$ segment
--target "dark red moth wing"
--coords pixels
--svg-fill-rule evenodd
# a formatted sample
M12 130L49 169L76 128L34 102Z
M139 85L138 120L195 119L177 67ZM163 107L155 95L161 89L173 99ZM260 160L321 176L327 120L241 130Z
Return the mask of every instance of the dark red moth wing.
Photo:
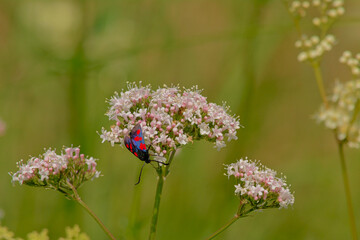
M125 136L124 141L125 147L131 152L138 158L141 160L147 162L145 163L149 163L149 156L148 152L145 147L145 150L140 149L137 145L138 144L139 146L139 143L135 141L135 140L128 136Z
M130 137L132 141L136 148L140 149L141 151L145 151L147 150L143 135L141 126L139 125L141 124L137 124L131 131L130 133Z

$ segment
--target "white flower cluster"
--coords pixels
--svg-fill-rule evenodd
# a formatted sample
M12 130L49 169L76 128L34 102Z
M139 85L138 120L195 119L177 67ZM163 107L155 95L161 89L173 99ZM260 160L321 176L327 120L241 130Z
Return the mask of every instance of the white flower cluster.
M85 157L85 155L80 153L80 148L67 148L59 155L53 150L49 149L44 153L38 157L31 157L25 164L22 159L17 165L19 170L14 173L9 173L12 177L12 182L18 182L26 185L43 187L55 189L66 193L71 190L68 185L68 182L76 188L86 181L100 176L100 172L96 170L96 160L92 157Z
M312 21L315 26L322 27L327 26L333 22L337 18L341 16L345 13L344 4L344 0L315 0L309 1L305 0L305 1L296 0L288 2L288 8L290 13L295 17L304 18L311 7L315 8L319 10L320 16L313 17Z
M242 201L246 200L254 209L269 208L285 208L294 203L294 197L289 188L284 178L276 177L276 171L267 168L257 162L251 161L246 158L226 166L227 172L226 174L228 177L233 176L236 180L235 193Z
M320 17L314 17L312 21L315 26L323 28L334 22L334 20L341 16L345 13L344 5L344 1L342 0L313 0L312 3L313 6L318 8L321 15Z
M340 141L346 141L350 147L354 147L356 148L360 147L360 121L359 117L360 103L360 79L354 80L343 83L337 82L333 90L333 94L330 97L329 106L321 106L320 111L316 115L317 121L324 123L326 127L336 131L337 137Z
M340 58L340 62L345 64L350 67L351 71L352 74L356 77L360 75L360 53L357 53L354 57L350 51L345 51Z
M336 42L335 36L331 35L327 35L322 39L319 37L315 35L315 36L308 37L304 35L301 39L295 42L295 47L302 49L298 56L298 61L302 62L304 61L308 61L312 62L317 60L321 57L322 57L324 53L330 51L333 47Z
M128 90L120 93L116 93L109 101L110 107L106 115L112 120L117 123L108 131L103 128L100 137L105 141L109 141L112 145L117 144L123 145L123 140L137 123L140 123L143 131L145 141L148 146L152 145L155 154L159 156L165 156L173 150L196 140L204 139L215 143L215 147L220 149L226 146L225 139L229 141L233 139L237 139L236 133L240 126L238 117L229 115L229 109L225 106L220 106L214 103L208 103L205 97L201 95L199 90L195 87L181 90L177 86L173 87L169 87L165 86L154 91L149 86L138 86L134 83L128 85Z
M289 9L290 13L294 15L294 16L305 17L307 9L311 6L309 1L301 1L295 0L297 1L292 1L289 5Z

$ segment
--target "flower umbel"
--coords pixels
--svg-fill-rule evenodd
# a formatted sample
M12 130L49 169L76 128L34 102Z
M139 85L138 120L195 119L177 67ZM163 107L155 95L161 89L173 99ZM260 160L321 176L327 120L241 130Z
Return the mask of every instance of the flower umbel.
M229 115L229 108L226 106L220 106L214 103L208 103L206 98L200 94L202 92L195 87L181 90L178 86L170 87L165 86L156 90L151 90L150 85L144 86L134 84L128 84L128 91L117 93L109 100L110 107L106 115L112 120L117 123L108 131L103 128L100 137L105 141L109 141L112 145L117 144L123 145L123 139L137 123L141 123L146 144L152 146L152 150L155 155L168 157L171 152L195 140L204 139L215 143L215 148L220 149L226 146L225 140L229 141L233 139L237 139L236 133L240 126L238 117Z
M358 77L360 74L360 53L357 53L354 57L350 51L345 51L340 58L340 62L345 64L349 67L350 67L351 72L354 77Z
M359 117L360 103L360 79L346 82L347 83L336 82L335 86L333 90L333 94L329 98L329 103L328 108L322 105L319 111L316 115L317 120L322 123L328 128L335 130L337 139L345 142L351 147L359 148L360 144L360 121Z
M25 164L22 160L17 163L19 170L14 173L9 173L12 177L12 182L17 182L31 186L50 188L61 192L67 195L74 193L72 187L76 189L86 181L91 180L100 176L100 172L96 170L96 160L92 157L85 157L85 155L80 153L80 148L74 148L65 148L63 152L59 155L54 151L56 150L49 149L44 153L38 157L31 157Z
M294 203L294 197L289 188L284 178L276 177L276 171L270 169L262 165L258 162L251 161L246 158L242 159L234 163L226 165L227 172L226 174L229 178L232 176L236 179L235 190L235 194L239 197L242 204L242 208L245 209L247 204L248 209L253 210L271 208L286 208Z

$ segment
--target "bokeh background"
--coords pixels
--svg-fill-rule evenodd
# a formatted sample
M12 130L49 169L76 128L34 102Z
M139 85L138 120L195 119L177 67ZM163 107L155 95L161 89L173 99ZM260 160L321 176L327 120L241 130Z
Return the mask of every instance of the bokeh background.
M107 239L100 228L80 207L54 191L11 185L8 171L14 171L18 160L42 153L44 147L54 147L60 150L63 145L80 145L85 153L100 159L99 168L105 176L95 181L86 183L79 191L83 199L119 239L146 239L148 234L156 182L156 173L147 165L140 185L134 187L141 164L125 149L102 142L96 131L111 124L104 115L107 109L106 98L126 87L126 81L149 83L155 88L164 84L176 84L187 87L198 85L210 101L220 104L225 101L231 106L232 112L240 115L243 127L238 134L239 140L231 142L226 148L218 152L211 143L197 142L184 148L176 157L165 185L161 204L157 238L162 239L204 239L230 219L236 211L237 200L233 193L233 183L224 176L224 165L244 156L261 160L263 164L285 174L295 193L296 200L293 208L285 210L268 210L238 221L217 239L350 239L350 233L338 153L332 133L316 123L311 117L321 102L310 66L296 62L297 50L293 48L297 36L290 18L280 0L198 0L172 1L150 0L95 1L59 0L53 1L31 0L1 0L0 8L0 117L6 124L6 131L0 138L0 208L3 212L1 222L22 237L31 231L49 228L51 240L63 236L65 226L77 224L93 239ZM322 65L328 91L335 79L346 80L350 77L346 67L337 61L343 50L360 51L360 1L346 0L346 15L336 23L331 32L337 36L338 42L334 50L327 54ZM360 151L346 149L346 153L358 231L360 231Z

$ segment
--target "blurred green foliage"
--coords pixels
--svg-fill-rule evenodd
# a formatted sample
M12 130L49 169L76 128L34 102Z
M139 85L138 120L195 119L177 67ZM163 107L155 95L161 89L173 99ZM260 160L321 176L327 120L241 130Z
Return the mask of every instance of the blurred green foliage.
M78 206L56 192L22 186L12 187L7 172L14 170L16 161L40 154L45 146L59 149L64 145L80 145L85 153L100 159L99 168L105 176L80 188L83 199L119 239L146 239L149 229L156 179L153 169L146 167L141 184L134 187L141 163L124 149L103 144L96 132L110 123L104 115L107 107L106 98L126 87L126 81L140 81L155 86L177 84L188 87L198 85L211 102L227 101L233 112L240 115L243 128L238 132L239 140L230 143L226 149L217 152L210 143L197 142L183 149L176 157L164 187L157 235L159 239L202 239L210 235L232 217L236 210L237 200L233 193L233 184L224 175L223 165L243 156L261 160L263 164L284 173L295 192L296 201L293 209L265 211L237 222L218 239L346 239L350 237L344 194L336 146L331 133L316 125L311 116L318 108L320 100L310 67L296 62L297 51L293 47L296 36L291 20L280 1L198 0L187 1L133 0L114 1L48 0L2 0L0 6L0 115L7 125L6 135L0 137L0 208L5 214L1 222L22 237L34 230L48 228L50 239L56 239L62 235L65 226L77 224L93 239L106 239L105 235L92 219ZM347 79L346 67L338 65L338 58L343 50L359 51L360 3L356 0L347 0L345 6L348 12L334 27L333 33L338 36L339 43L331 53L327 54L323 67L328 90L336 78ZM358 231L360 227L359 151L346 150Z

